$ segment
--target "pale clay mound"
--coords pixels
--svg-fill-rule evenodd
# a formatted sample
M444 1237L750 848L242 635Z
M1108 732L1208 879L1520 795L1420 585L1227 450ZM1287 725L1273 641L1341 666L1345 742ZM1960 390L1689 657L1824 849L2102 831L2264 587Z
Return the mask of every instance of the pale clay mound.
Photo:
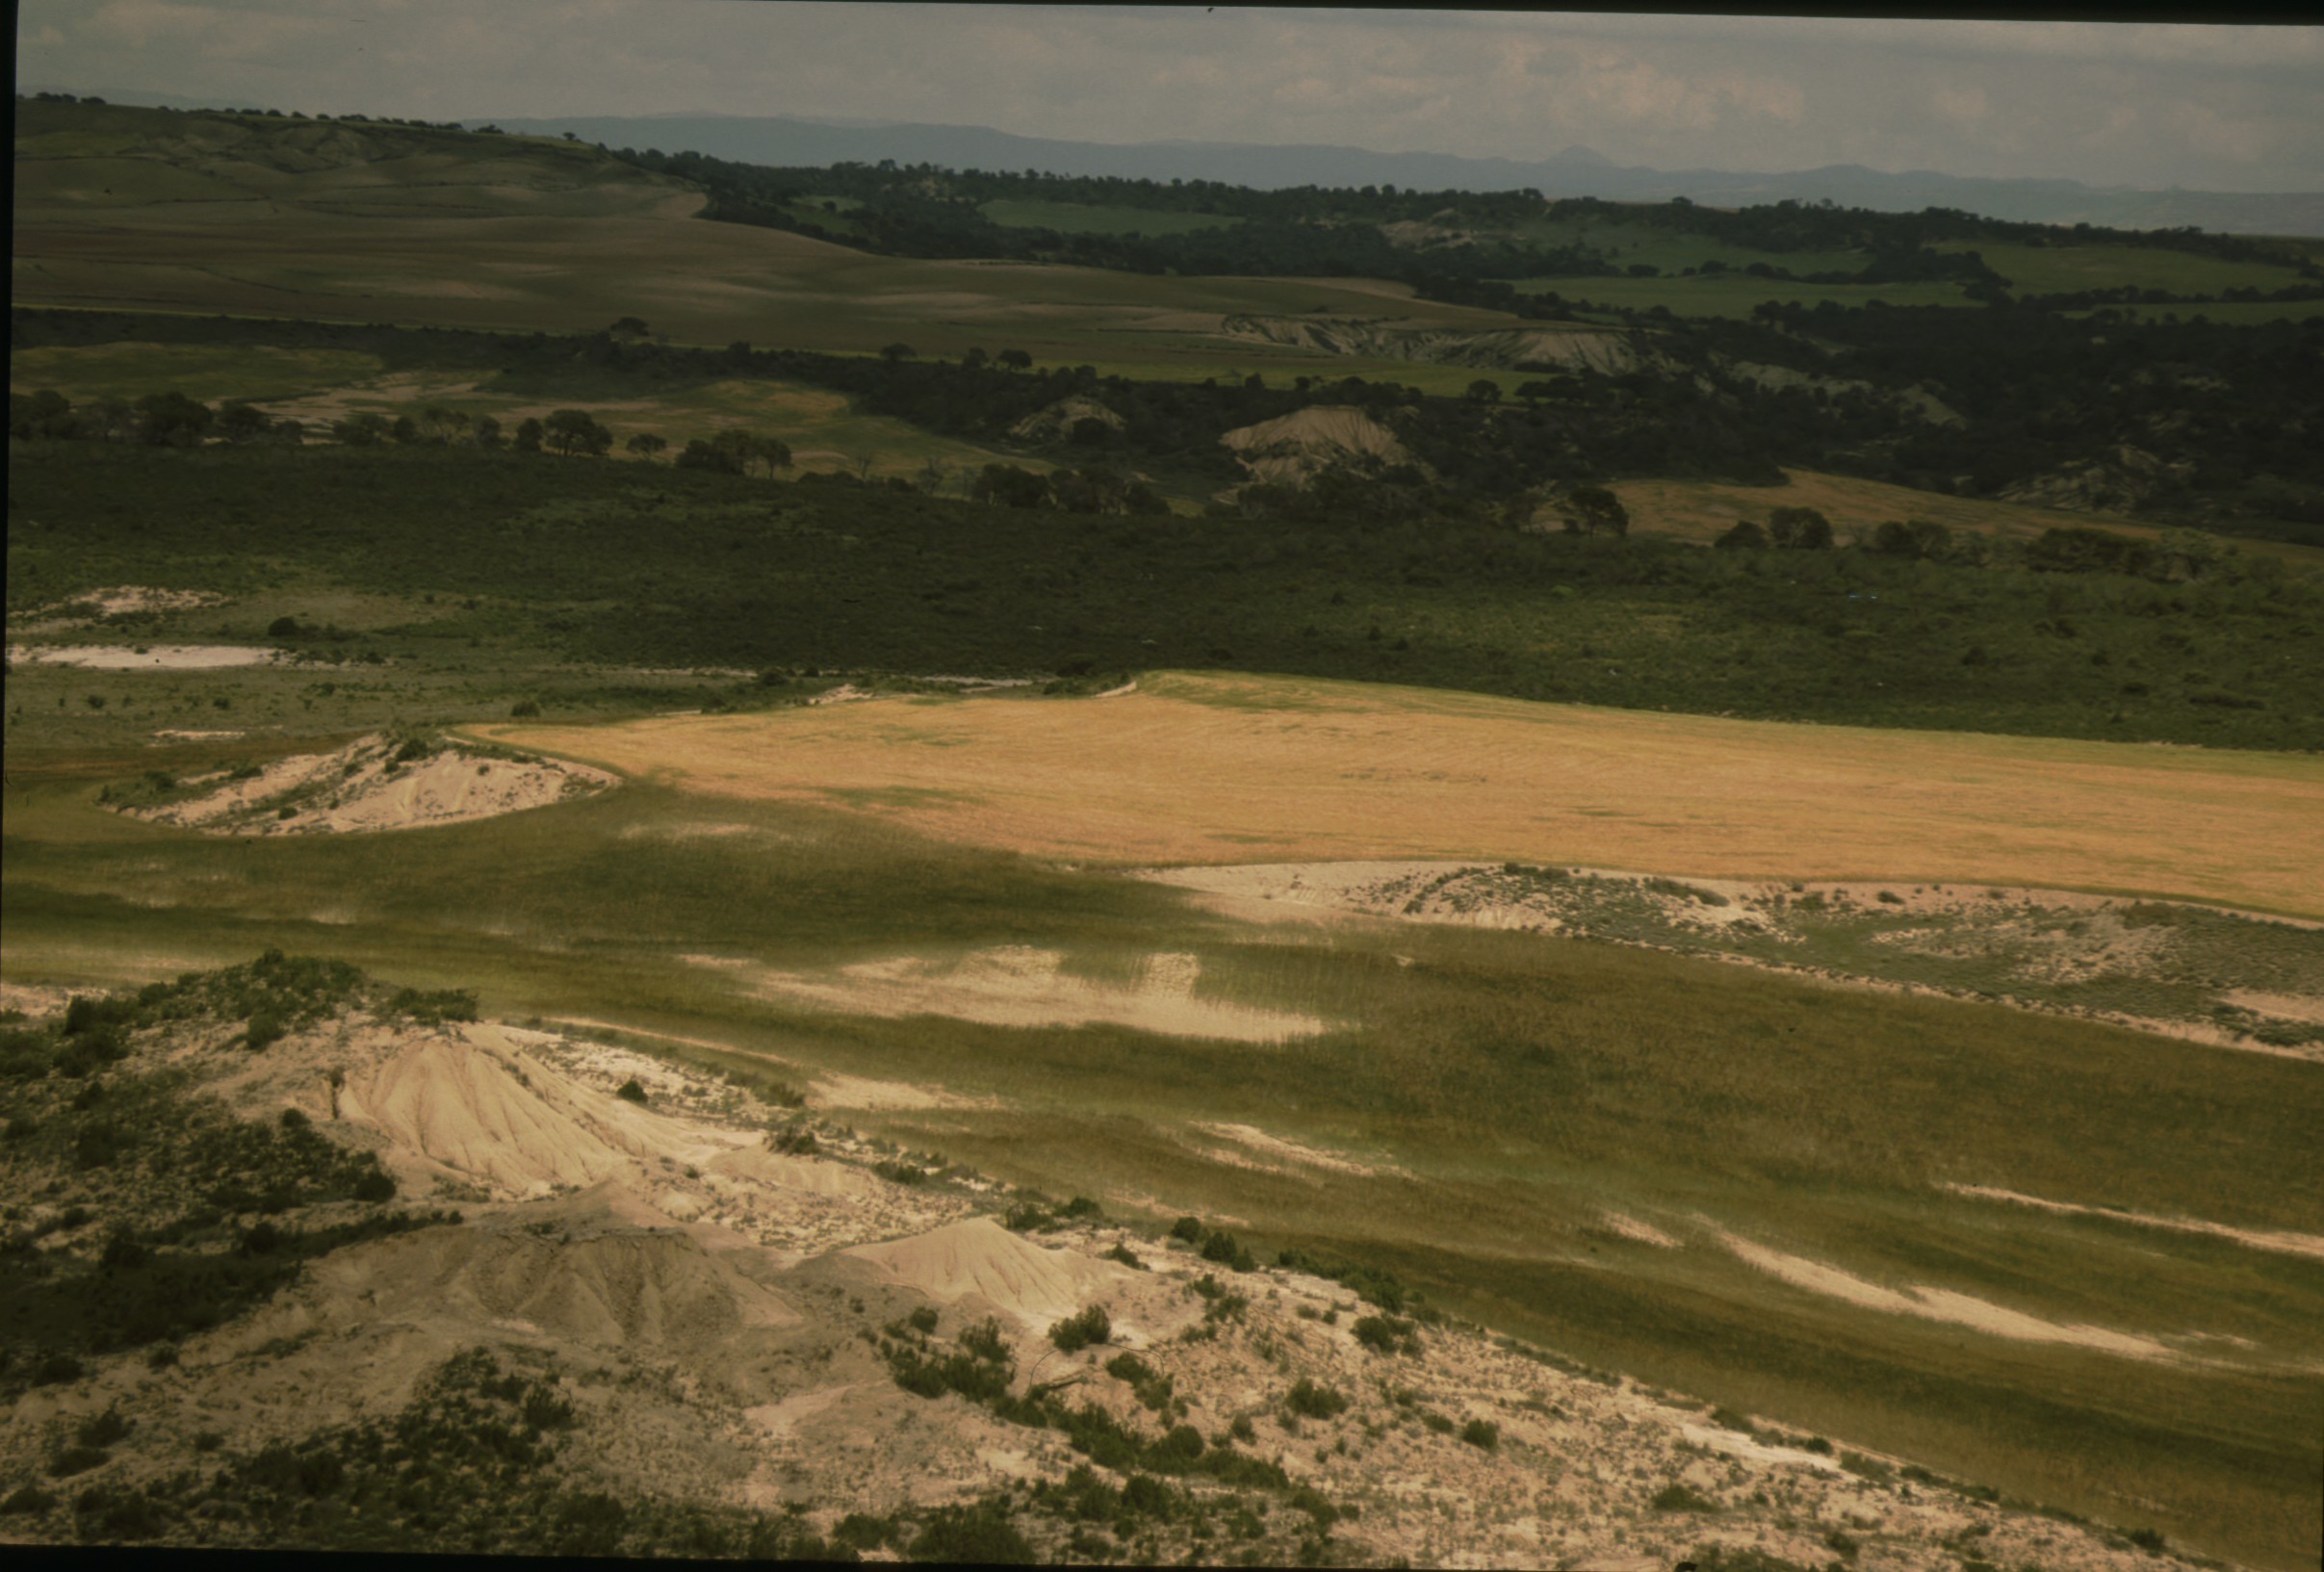
M1114 430L1120 431L1126 424L1123 416L1099 400L1081 395L1073 395L1050 404L1025 417L1011 427L1011 435L1023 440L1049 440L1067 435L1082 420L1095 420Z
M399 763L391 740L371 735L331 754L293 756L267 765L256 776L237 781L221 770L185 783L212 787L201 796L158 806L123 810L150 821L223 834L256 836L374 832L416 828L493 817L593 794L615 784L616 776L563 760L504 758L448 746L426 757Z
M1410 462L1410 454L1394 435L1356 406L1318 405L1225 433L1220 439L1259 481L1298 485L1322 469L1354 464L1363 468L1387 469Z
M1062 972L1063 953L1024 946L997 946L967 953L953 961L909 956L851 965L832 974L766 971L757 981L762 992L832 1010L890 1018L929 1015L1006 1026L1111 1024L1167 1035L1269 1044L1322 1034L1329 1024L1314 1017L1195 997L1201 964L1194 955L1153 955L1136 986L1120 987Z
M973 1217L912 1239L853 1247L844 1253L872 1264L893 1281L910 1285L941 1302L951 1303L972 1295L1040 1332L1134 1276L1126 1268L1072 1251L1045 1249L1004 1228L988 1217Z

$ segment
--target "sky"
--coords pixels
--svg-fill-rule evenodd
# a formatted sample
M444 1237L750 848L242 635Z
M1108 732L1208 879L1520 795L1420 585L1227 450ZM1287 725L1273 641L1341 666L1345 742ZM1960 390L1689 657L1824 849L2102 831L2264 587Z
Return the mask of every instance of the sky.
M235 106L464 120L581 115L735 114L984 126L1027 136L1111 142L1183 141L1329 144L1533 160L1583 144L1617 162L1666 168L1788 171L1840 163L1973 176L2068 178L2093 185L2265 192L2324 190L2324 28L1617 13L1171 7L833 4L772 0L20 0L17 82L82 92L147 92Z

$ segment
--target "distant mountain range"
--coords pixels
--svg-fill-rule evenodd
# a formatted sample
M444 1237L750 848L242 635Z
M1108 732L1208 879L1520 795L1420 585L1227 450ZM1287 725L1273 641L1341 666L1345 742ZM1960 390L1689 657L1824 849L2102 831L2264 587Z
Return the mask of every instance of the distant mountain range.
M1115 144L1024 137L987 128L780 116L668 115L648 116L469 117L465 125L494 123L512 133L576 136L607 146L685 151L762 165L810 167L851 161L1132 178L1210 180L1260 189L1381 185L1421 190L1537 190L1549 197L1591 196L1619 201L1665 201L1677 196L1716 207L1739 207L1791 199L1894 212L1950 207L2001 219L2147 229L2194 226L2212 231L2324 238L2324 192L2273 193L2094 187L2071 180L1962 177L1928 171L1891 173L1847 164L1785 173L1658 169L1616 164L1587 147L1572 146L1533 161L1421 153L1382 153L1350 146L1246 144L1186 141ZM184 109L237 106L127 91L102 94L115 102Z
M508 132L575 136L609 146L684 150L769 166L821 166L842 161L927 163L950 168L1155 179L1204 179L1260 189L1393 184L1407 189L1484 191L1536 189L1549 197L1590 196L1626 201L1666 201L1678 195L1710 206L1740 207L1792 198L1898 213L1944 206L2002 219L2149 229L2195 226L2216 232L2324 237L2324 192L2273 193L2098 188L2069 180L1958 177L1928 171L1890 173L1848 164L1786 173L1656 169L1615 164L1587 147L1569 147L1536 161L1372 151L1349 146L1244 144L1182 141L1118 145L1030 138L979 127L831 121L782 116L660 116L496 119Z

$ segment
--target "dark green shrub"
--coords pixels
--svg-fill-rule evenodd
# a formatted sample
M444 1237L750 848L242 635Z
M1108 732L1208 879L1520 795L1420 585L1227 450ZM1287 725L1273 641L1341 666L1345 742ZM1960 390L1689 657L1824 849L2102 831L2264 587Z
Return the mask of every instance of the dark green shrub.
M1006 1363L1010 1356L1007 1343L996 1320L989 1319L959 1333L956 1340L960 1347L978 1358L994 1363Z
M1292 1412L1307 1418L1326 1419L1337 1416L1349 1407L1349 1400L1344 1394L1330 1386L1319 1386L1310 1378L1303 1377L1285 1393L1285 1405Z
M932 1333L937 1329L941 1313L933 1306L923 1305L913 1310L907 1318L909 1326L923 1333Z
M1199 1218L1188 1216L1181 1216L1171 1229L1171 1237L1192 1244L1201 1244L1206 1232Z
M860 1551L901 1544L902 1529L894 1517L881 1517L860 1512L850 1512L836 1526L831 1534L833 1542Z
M44 1466L50 1477L60 1479L72 1477L101 1465L110 1460L110 1455L102 1449L89 1446L75 1445L62 1450L51 1456Z
M263 1007L249 1017L243 1045L250 1051L260 1051L286 1036L289 1028L281 1011L271 1007Z
M1497 1451L1500 1435L1499 1426L1495 1423L1480 1419L1472 1419L1461 1429L1460 1437L1463 1442L1488 1452Z
M391 996L381 1013L386 1016L412 1019L422 1024L442 1024L447 1022L471 1021L478 1019L478 1002L475 993L467 990L425 991L404 987Z
M1181 1424L1171 1429L1162 1438L1148 1449L1147 1456L1149 1466L1168 1472L1182 1472L1203 1455L1206 1442L1192 1425Z
M2167 1547L2167 1541L2162 1533L2151 1527L2129 1532L2127 1537L2132 1545L2149 1554L2158 1555L2163 1553Z
M913 1560L959 1564L1029 1563L1035 1559L1033 1546L1015 1526L1004 1502L990 1499L971 1505L936 1508L904 1552Z
M1093 1344L1102 1344L1110 1341L1111 1331L1110 1316L1102 1306L1092 1305L1073 1316L1055 1323L1049 1329L1049 1338L1061 1352L1073 1353Z
M1366 1315L1357 1319L1350 1329L1358 1343L1380 1353L1390 1354L1400 1353L1415 1354L1420 1351L1412 1321L1387 1315Z
M1112 1260L1137 1271L1146 1271L1150 1270L1126 1245L1118 1242L1106 1253L1105 1259Z
M648 1095L636 1079L633 1078L625 1081L616 1092L616 1096L633 1103L642 1105L648 1102Z
M1683 1482L1673 1482L1657 1493L1649 1503L1652 1509L1660 1511L1717 1512L1719 1508L1717 1503L1701 1495Z
M75 1430L75 1440L80 1446L99 1448L109 1447L127 1435L130 1428L114 1407L109 1407L105 1412L83 1422Z
M86 1371L80 1360L68 1353L60 1352L47 1353L34 1365L31 1379L35 1385L58 1384L79 1380Z

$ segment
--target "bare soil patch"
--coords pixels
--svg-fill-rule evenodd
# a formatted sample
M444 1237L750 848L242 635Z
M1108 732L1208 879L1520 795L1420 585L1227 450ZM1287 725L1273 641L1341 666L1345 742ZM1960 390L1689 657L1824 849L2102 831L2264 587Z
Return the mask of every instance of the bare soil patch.
M207 670L279 663L287 658L285 653L272 647L164 644L133 646L92 645L12 645L6 654L10 662L66 665L110 672Z
M853 964L834 973L795 973L767 970L755 978L762 992L833 1010L888 1017L934 1015L1006 1026L1113 1024L1168 1035L1260 1043L1277 1042L1322 1033L1328 1025L1317 1018L1195 996L1201 966L1194 955L1166 954L1149 957L1144 973L1134 986L1117 986L1063 972L1063 953L1025 946L998 946L950 958L909 956Z
M536 808L594 793L615 784L610 773L564 761L438 744L409 744L374 734L330 754L294 756L249 771L216 771L172 785L166 801L131 804L122 810L138 817L217 834L266 835L376 832L469 821Z

